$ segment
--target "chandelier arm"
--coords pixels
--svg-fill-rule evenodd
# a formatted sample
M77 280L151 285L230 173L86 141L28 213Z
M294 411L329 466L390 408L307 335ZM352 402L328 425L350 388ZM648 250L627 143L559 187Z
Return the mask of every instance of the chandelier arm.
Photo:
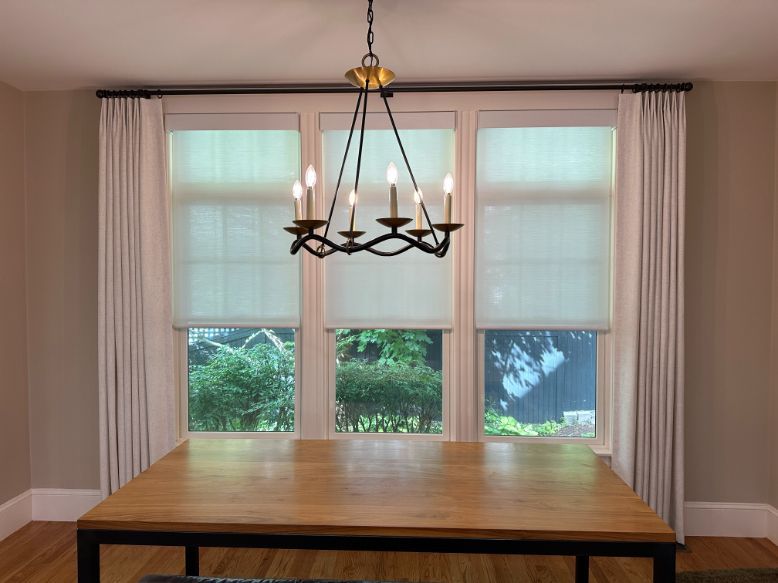
M343 159L340 169L337 182L329 212L326 227L324 233L324 237L327 237L336 204L337 198L349 152L354 130L360 107L363 95L361 88L360 90L356 106L350 127L349 134Z
M319 244L318 248L314 249L306 243L301 246L309 252L320 258L326 257L338 251L338 250L333 248L325 249L324 244Z
M450 245L450 239L447 235L438 247L438 250L433 254L439 258L443 258L447 253L448 249Z
M363 105L360 135L356 171L354 188L354 192L358 195L358 190L361 167L361 163L365 131L366 112L369 92L369 77L365 81ZM355 211L359 201L355 200L350 218L349 228L350 232L355 230Z
M379 86L380 94L383 101L395 135L399 147L405 164L410 176L416 192L419 192L419 188L412 170L398 131L386 94L383 90L383 86ZM423 198L420 197L420 203L428 225L432 231L433 239L436 245L440 244L439 243L437 236L433 227L425 204Z

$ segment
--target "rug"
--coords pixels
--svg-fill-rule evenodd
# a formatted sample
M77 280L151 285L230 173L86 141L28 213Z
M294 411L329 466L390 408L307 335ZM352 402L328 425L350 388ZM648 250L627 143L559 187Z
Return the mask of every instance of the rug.
M706 571L690 571L677 574L676 579L676 583L778 583L778 569L767 568L769 569L741 569Z

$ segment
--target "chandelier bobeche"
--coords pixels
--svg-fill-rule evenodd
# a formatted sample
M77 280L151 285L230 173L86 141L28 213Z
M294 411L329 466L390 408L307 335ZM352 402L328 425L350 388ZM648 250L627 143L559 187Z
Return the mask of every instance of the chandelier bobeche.
M446 256L450 242L450 234L464 225L452 222L452 197L454 182L450 173L443 179L444 207L442 222L432 224L424 200L423 194L416 181L401 140L384 89L396 78L392 71L379 65L379 59L372 49L374 35L372 29L373 17L372 0L368 0L367 20L368 24L367 40L368 52L362 59L362 66L349 70L345 76L350 83L360 90L327 220L315 217L315 189L317 181L316 172L312 165L307 168L305 175L306 191L305 214L303 219L303 187L299 180L294 183L292 190L294 205L294 226L284 227L286 231L296 236L289 251L294 255L302 248L320 258L339 251L349 254L364 251L383 256L394 256L414 248L439 257ZM414 221L411 217L398 217L397 190L398 170L394 163L390 163L386 172L386 178L389 185L389 216L374 219L390 231L363 243L356 242L366 232L356 230L356 213L359 202L359 182L364 141L368 96L376 91L382 99L404 162L414 187L413 195L416 209L414 228L400 232L401 228ZM337 243L328 238L334 210L357 121L360 117L361 106L361 118L354 187L349 196L350 211L347 230L337 231L344 239L342 243ZM396 249L386 250L375 247L389 240L396 240L401 243ZM323 236L315 232L325 227ZM436 230L443 234L441 238L436 234ZM431 235L432 242L426 239Z

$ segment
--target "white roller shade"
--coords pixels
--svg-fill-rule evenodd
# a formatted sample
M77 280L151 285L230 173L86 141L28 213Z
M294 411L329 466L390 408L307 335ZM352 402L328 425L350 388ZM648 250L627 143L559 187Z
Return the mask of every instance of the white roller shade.
M290 187L300 174L300 140L296 115L241 115L248 130L237 130L240 121L235 115L173 116L168 122L174 129L171 134L171 184L173 201L174 273L174 324L179 327L237 325L242 326L297 327L299 323L299 257L289 254L290 237L281 229L290 223L293 211Z
M325 258L326 304L326 325L330 328L447 328L451 326L451 253L441 260L414 249L394 257L379 257L363 252L349 256L340 252ZM366 130L355 228L367 231L360 241L385 233L388 229L375 222L375 218L389 216L389 187L385 178L387 165L393 160L399 171L398 190L399 216L414 218L413 187L392 130ZM399 127L417 128L401 130L401 137L433 223L442 221L443 194L442 185L445 174L454 171L454 116L449 117L450 129L441 129L441 115L431 117L434 129L424 129L424 114L397 114L396 119ZM324 131L324 174L328 205L335 187L348 134L347 126L339 130L333 129ZM337 240L342 240L335 232L346 229L348 224L348 196L353 186L359 132L355 132L330 233ZM399 245L397 241L383 244L379 249L391 249ZM321 117L324 127L332 127L333 118ZM412 223L404 228L414 228Z
M611 214L613 127L591 126L592 115L588 111L579 126L538 127L525 113L520 117L529 127L479 128L477 145L476 258L476 323L479 328L572 329L605 329L609 326ZM574 112L567 112L562 119L568 124L576 122Z

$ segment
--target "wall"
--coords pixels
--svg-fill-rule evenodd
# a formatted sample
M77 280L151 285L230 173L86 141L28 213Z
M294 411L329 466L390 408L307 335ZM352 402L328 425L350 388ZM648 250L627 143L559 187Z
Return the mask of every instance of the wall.
M776 89L774 83L699 83L687 98L688 132L686 267L686 495L687 501L766 502L768 498L769 469L768 406L770 393L771 319L773 256L773 207L775 168L775 141Z
M774 508L778 509L778 83L776 83L775 118L775 155L774 194L774 209L773 268L772 296L773 300L772 309L772 340L771 375L770 430L771 458L770 462L771 472L769 502Z
M88 489L99 488L97 361L97 180L99 101L91 91L77 92L36 92L26 94L27 224L27 250L29 325L29 382L31 431L32 487L37 488L59 488Z
M26 347L27 341L26 315L25 250L24 147L24 97L22 92L0 82L0 268L2 272L0 279L0 405L0 504L28 490L30 486L30 453L29 438Z

